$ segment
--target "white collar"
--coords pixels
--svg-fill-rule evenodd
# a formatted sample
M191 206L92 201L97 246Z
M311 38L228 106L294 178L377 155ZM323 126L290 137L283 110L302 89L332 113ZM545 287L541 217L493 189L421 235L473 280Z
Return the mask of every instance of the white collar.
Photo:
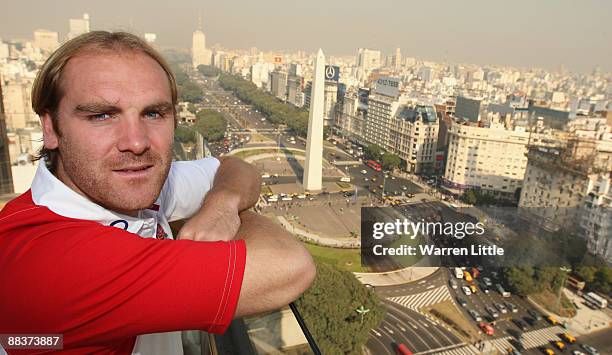
M55 213L66 217L78 219L95 221L104 225L115 226L133 233L138 234L144 223L144 218L149 218L156 214L147 211L139 211L139 217L134 217L118 213L107 209L91 201L84 196L71 189L58 179L47 169L45 161L41 158L31 186L32 199L36 205L45 206Z

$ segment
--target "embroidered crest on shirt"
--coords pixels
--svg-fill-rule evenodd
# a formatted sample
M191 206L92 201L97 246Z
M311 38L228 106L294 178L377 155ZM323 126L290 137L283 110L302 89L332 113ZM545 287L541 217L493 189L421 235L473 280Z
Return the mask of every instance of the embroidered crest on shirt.
M159 239L165 239L169 236L168 235L164 230L160 224L158 222L156 232L156 238Z

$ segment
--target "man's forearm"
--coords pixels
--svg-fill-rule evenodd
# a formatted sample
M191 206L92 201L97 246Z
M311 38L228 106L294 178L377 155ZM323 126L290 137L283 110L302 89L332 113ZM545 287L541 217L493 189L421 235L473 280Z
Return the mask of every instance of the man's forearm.
M247 163L240 159L235 157L219 157L220 165L215 176L213 183L213 188L210 190L206 199L218 200L232 205L240 212L252 207L257 203L261 189L261 177L257 168L251 164Z
M236 238L245 240L247 249L247 261L242 289L236 315L241 316L250 315L281 308L298 298L313 282L316 272L315 266L311 256L302 243L269 218L257 214L251 211L245 211L240 214L241 225Z

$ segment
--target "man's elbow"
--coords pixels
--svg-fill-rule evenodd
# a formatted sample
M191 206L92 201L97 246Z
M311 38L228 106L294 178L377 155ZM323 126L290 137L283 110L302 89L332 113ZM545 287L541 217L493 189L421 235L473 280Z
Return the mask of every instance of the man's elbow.
M293 300L297 299L302 294L312 285L316 277L316 266L312 257L304 247L300 254L296 255L292 264L293 268L292 288L295 296Z

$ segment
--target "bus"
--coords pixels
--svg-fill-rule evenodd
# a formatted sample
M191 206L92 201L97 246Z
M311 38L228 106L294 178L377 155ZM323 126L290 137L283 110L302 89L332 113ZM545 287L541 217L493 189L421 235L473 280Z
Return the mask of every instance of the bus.
M366 163L366 165L378 172L380 172L382 169L381 165L375 161L371 160L367 160Z
M586 283L575 276L569 276L567 279L567 284L576 289L582 291L586 285Z
M400 355L413 355L413 353L402 343L400 343L397 347L397 354Z
M608 304L607 300L593 292L589 292L582 296L590 305L600 308L606 308Z
M463 277L463 270L461 268L457 267L455 267L454 270L455 277L458 279L462 279Z

